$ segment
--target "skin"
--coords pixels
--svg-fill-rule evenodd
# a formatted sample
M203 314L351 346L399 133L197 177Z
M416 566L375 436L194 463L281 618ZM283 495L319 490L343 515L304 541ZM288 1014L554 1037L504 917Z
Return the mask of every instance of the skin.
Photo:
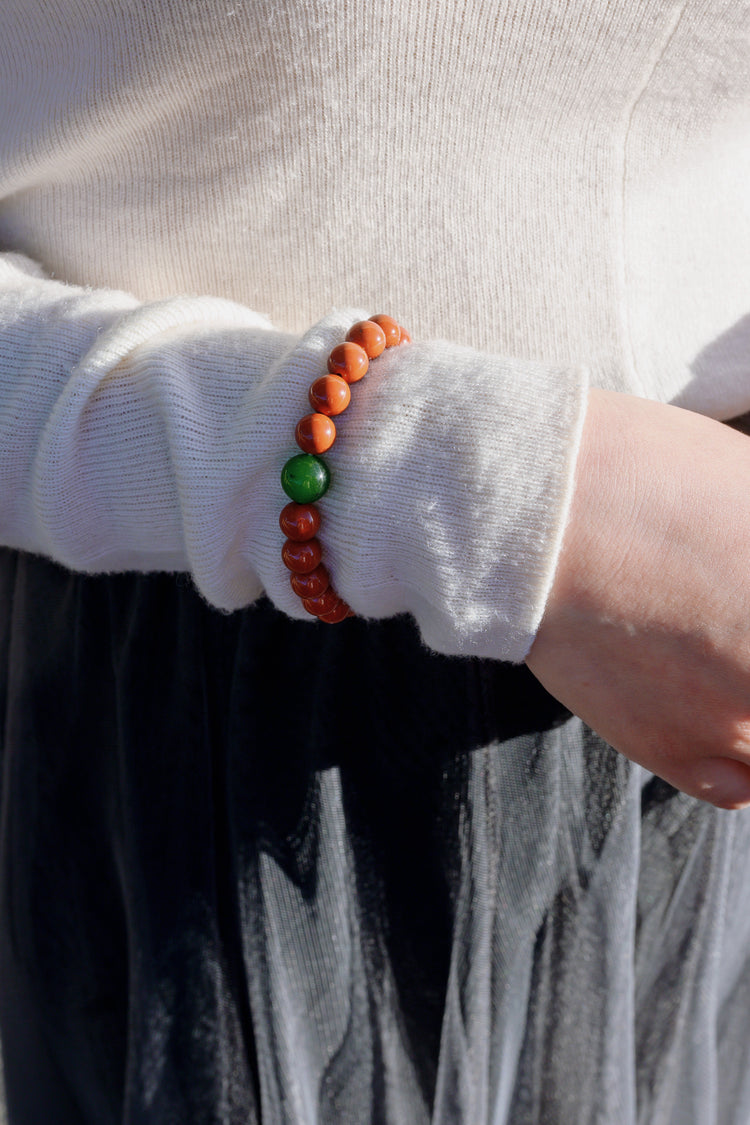
M595 389L590 395L571 513L550 598L527 664L547 689L618 750L687 793L726 809L750 805L750 439L722 424L681 409Z

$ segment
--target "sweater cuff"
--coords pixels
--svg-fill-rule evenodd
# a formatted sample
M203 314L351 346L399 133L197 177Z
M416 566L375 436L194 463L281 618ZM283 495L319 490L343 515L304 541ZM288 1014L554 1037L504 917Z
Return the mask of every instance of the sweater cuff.
M404 612L414 615L426 646L443 653L522 661L532 644L551 586L573 491L575 464L583 427L588 383L585 370L516 361L439 341L391 348L372 364L368 376L353 388L352 405L337 421L338 440L327 456L334 482L320 505L324 521L320 536L337 591L361 617L381 618ZM341 338L352 317L331 317L315 334L331 332L331 346ZM284 590L279 599L284 609L299 616L299 603Z

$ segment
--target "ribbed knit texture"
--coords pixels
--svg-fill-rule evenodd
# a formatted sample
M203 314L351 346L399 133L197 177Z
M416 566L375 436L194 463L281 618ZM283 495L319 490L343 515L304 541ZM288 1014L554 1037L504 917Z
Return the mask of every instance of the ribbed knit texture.
M278 558L278 478L308 386L349 321L333 308L391 312L411 328L416 346L382 362L343 425L323 536L341 593L365 616L412 611L428 643L444 651L522 659L541 617L565 522L584 405L585 381L673 400L725 417L750 408L750 214L747 205L750 66L748 4L642 0L624 5L591 5L580 0L399 4L307 0L272 4L12 0L3 6L0 45L0 243L41 263L46 281L11 253L0 276L0 393L2 540L85 570L188 569L213 605L235 609L266 591L287 612L300 613Z
M110 0L3 0L0 16L0 540L83 570L187 570L214 606L245 606L265 589L280 609L300 615L279 559L279 476L308 387L353 316L386 310L409 327L416 343L381 358L341 422L322 535L337 587L362 615L415 614L424 641L447 652L522 658L543 610L571 495L587 377L596 384L678 401L724 417L750 408L749 5L746 0ZM611 750L551 700L526 668L428 653L407 618L329 628L290 621L262 599L241 614L216 614L183 579L160 574L81 577L24 552L0 551L0 717L3 729L0 828L0 1013L12 1125L250 1125L748 1125L749 813L728 814L673 791Z

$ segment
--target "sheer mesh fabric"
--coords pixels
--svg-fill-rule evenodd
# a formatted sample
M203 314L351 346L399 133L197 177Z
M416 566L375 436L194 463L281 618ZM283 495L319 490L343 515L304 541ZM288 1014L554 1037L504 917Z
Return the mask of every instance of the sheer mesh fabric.
M33 557L1 553L3 753L0 1005L11 1125L183 1123L290 1125L482 1125L744 1125L750 1118L747 1055L750 1014L749 814L720 812L681 795L618 756L549 698L523 667L435 656L422 648L408 620L330 628L290 622L266 604L228 617L210 609L183 578L123 576L84 579Z

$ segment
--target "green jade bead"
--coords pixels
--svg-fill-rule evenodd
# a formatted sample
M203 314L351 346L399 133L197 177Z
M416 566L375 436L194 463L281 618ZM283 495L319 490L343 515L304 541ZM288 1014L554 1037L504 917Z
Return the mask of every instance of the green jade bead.
M281 482L284 492L296 503L311 503L323 496L330 485L330 470L321 458L313 454L300 454L293 457L284 465L281 475Z

